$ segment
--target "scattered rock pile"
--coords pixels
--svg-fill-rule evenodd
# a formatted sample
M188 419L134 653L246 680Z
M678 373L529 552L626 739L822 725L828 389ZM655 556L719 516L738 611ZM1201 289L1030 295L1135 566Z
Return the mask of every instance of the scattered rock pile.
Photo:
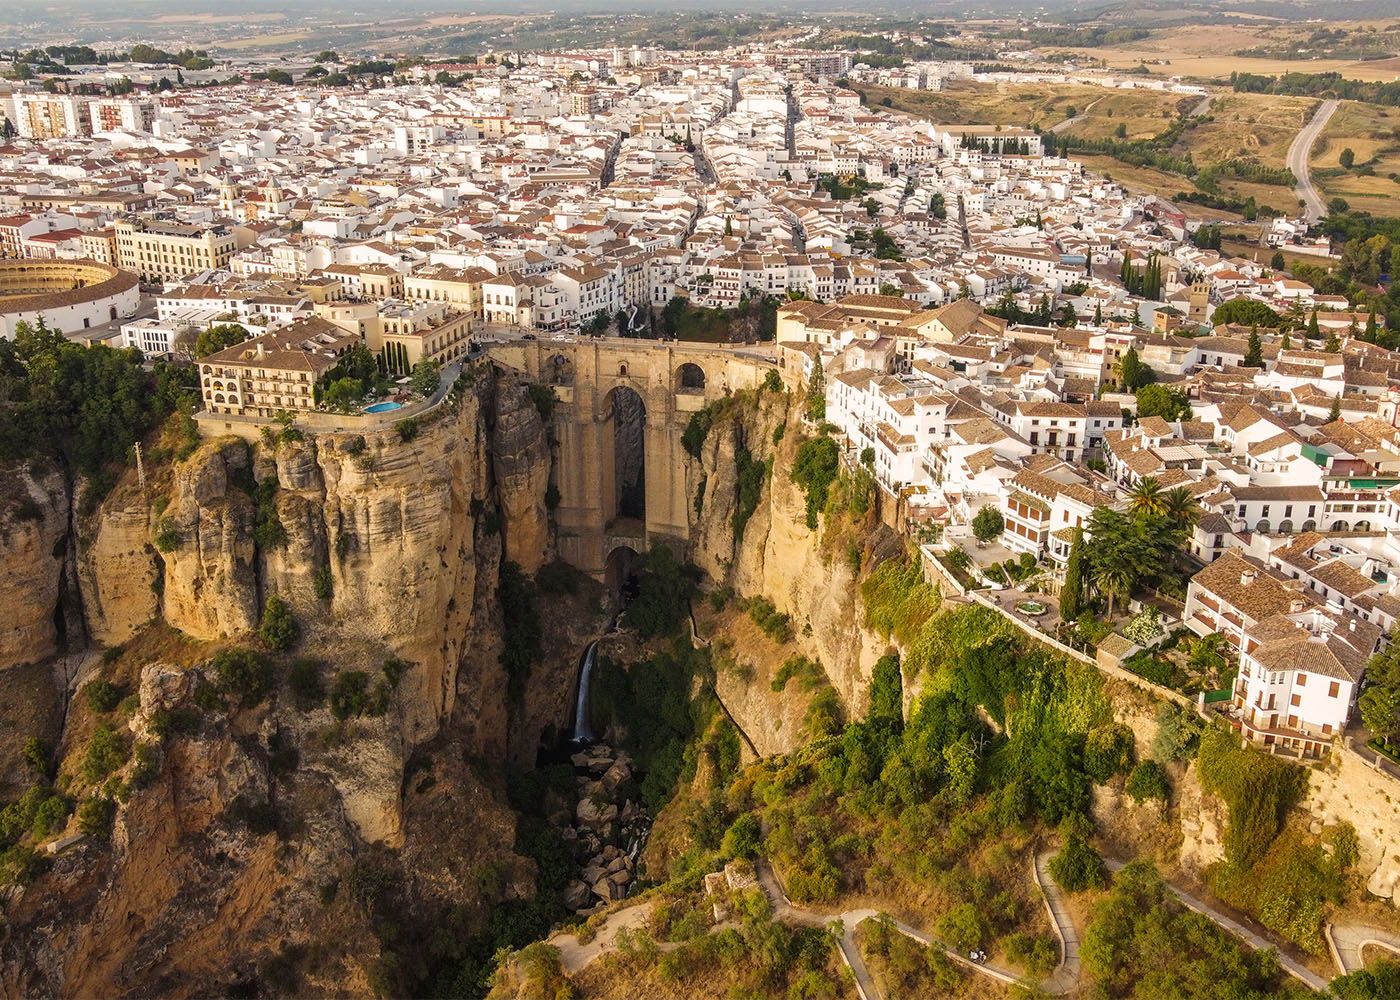
M574 842L583 864L580 877L565 888L564 903L571 910L582 913L626 897L636 877L636 859L651 823L636 799L639 792L629 755L600 743L589 746L570 757L577 774L578 801L571 812L563 801L550 803L549 816L566 840Z

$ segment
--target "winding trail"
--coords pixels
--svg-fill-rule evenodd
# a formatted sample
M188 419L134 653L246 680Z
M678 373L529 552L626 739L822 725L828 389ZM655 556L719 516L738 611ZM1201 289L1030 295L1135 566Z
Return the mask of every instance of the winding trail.
M1061 945L1061 962L1042 985L1046 992L1056 995L1064 995L1076 989L1080 982L1082 969L1079 952L1079 938L1062 891L1049 872L1049 862L1057 852L1052 850L1044 850L1036 856L1033 868L1035 879L1043 894L1058 939Z
M841 932L837 939L842 960L851 970L861 1000L883 1000L855 939L855 929L865 920L882 916L881 911L864 907L830 913L795 904L788 897L768 859L758 859L754 865L759 884L772 903L774 920L793 925L822 928L839 922ZM1061 962L1039 986L1049 995L1062 996L1076 992L1083 983L1079 938L1063 893L1049 873L1049 863L1059 851L1049 848L1035 855L1031 875L1043 894L1061 950ZM622 928L642 928L654 905L648 902L618 910L608 916L591 942L581 946L573 933L556 932L547 941L558 948L565 973L574 974L614 947L617 934ZM1254 950L1275 949L1281 968L1313 990L1326 991L1329 981L1276 949L1273 944L1232 917L1171 882L1164 883L1186 907L1205 916ZM1340 974L1364 968L1364 949L1382 948L1400 955L1400 935L1381 928L1355 924L1327 925L1324 934ZM1008 968L989 963L975 963L956 950L901 921L891 920L892 927L924 946L937 947L962 968L1011 986L1025 980ZM1115 873L1125 867L1124 862L1106 859L1106 866ZM669 951L681 946L673 942L658 943L660 951ZM714 929L734 925L730 920Z
M1400 954L1400 935L1380 928L1361 925L1343 925L1339 926L1328 924L1325 933L1333 959L1344 975L1365 967L1364 950L1368 947L1377 948Z
M1305 218L1310 224L1327 215L1327 209L1320 195L1313 185L1309 173L1309 159L1312 146L1339 105L1339 100L1326 100L1321 103L1313 117L1300 131L1289 148L1287 155L1287 165L1297 180L1295 191L1297 197L1305 203Z
M1218 909L1205 903L1168 880L1165 885L1190 909L1207 917L1224 929L1239 938L1254 950L1275 949L1280 967L1315 991L1326 991L1329 981L1313 972L1305 966L1277 950L1275 945ZM1110 871L1118 871L1125 867L1124 862L1105 859Z

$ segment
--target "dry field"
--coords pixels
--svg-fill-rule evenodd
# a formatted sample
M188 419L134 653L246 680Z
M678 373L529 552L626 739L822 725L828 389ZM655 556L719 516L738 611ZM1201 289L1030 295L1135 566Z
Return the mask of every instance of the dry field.
M1196 100L1152 91L1118 91L1096 86L1041 84L981 84L957 81L938 93L860 84L870 107L879 107L883 98L891 99L890 110L901 111L942 124L981 124L1048 128L1064 120L1070 107L1087 120L1076 124L1074 132L1092 137L1111 136L1119 123L1127 123L1130 136L1145 137L1160 132L1169 125L1182 105L1194 104Z
M1380 215L1400 215L1400 184L1391 175L1400 176L1400 109L1355 102L1343 102L1330 120L1311 152L1310 166L1314 182L1325 198L1342 197L1354 208ZM1354 153L1355 165L1352 171L1343 171L1340 164L1341 152L1349 147ZM1374 171L1374 176L1358 176L1354 170L1366 164Z
M1285 168L1288 148L1319 102L1313 98L1227 93L1216 97L1210 110L1214 121L1187 131L1172 151L1179 154L1191 153L1198 166L1234 157L1253 159L1267 166Z
M1046 46L1043 51L1068 51L1087 61L1102 61L1112 68L1125 69L1146 62L1153 75L1222 79L1234 71L1273 75L1294 72L1339 72L1351 79L1388 82L1400 75L1400 59L1370 61L1331 59L1292 60L1235 56L1234 52L1264 46L1275 46L1304 36L1319 25L1286 25L1264 22L1256 26L1224 25L1192 25L1166 31L1126 45L1068 49ZM1383 26L1391 21L1373 22L1334 22L1333 27Z

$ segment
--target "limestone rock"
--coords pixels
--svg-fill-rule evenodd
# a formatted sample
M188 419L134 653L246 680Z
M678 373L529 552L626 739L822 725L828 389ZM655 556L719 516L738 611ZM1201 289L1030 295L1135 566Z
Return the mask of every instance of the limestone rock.
M122 644L160 611L160 602L154 586L158 573L158 564L153 546L152 511L147 497L134 482L127 480L117 486L78 533L77 571L81 587L84 611L91 638L108 645Z
M15 487L13 499L0 501L0 563L5 567L0 576L0 605L6 610L0 629L0 669L40 660L55 653L57 634L53 615L59 602L62 571L63 540L68 532L68 505L62 479L56 471L35 477L24 467L0 470L0 474Z
M630 768L620 762L614 762L604 774L601 780L602 787L606 794L611 796L620 785L631 778Z
M551 473L550 446L547 433L538 411L523 384L499 384L495 397L495 418L491 441L492 466L499 496L506 558L518 563L526 574L531 574L552 557L546 496Z
M179 706L191 693L193 675L183 669L164 663L151 663L142 669L139 686L140 710L146 715L161 709L171 710Z
M166 514L180 539L174 550L165 554L164 616L171 625L199 639L210 639L241 634L255 628L259 614L254 566L253 501L229 481L231 476L249 468L248 448L242 441L225 439L204 443L188 461L176 465L173 471L172 499Z
M565 887L562 897L565 907L570 910L575 911L581 910L590 904L592 897L592 888L589 884L581 880L573 880Z

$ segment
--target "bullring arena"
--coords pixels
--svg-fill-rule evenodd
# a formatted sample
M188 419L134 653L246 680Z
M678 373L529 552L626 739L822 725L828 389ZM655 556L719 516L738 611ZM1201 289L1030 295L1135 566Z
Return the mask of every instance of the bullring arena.
M90 259L75 260L0 260L0 337L14 339L16 325L22 321L33 323L42 318L47 325L69 334L133 315L139 308L139 283L136 275Z

